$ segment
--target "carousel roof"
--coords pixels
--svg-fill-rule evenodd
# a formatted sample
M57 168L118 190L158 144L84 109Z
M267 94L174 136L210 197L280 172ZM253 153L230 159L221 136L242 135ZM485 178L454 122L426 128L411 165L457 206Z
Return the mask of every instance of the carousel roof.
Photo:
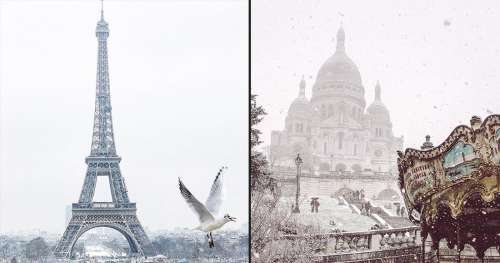
M429 235L432 239L434 248L438 247L440 239L446 239L450 248L456 246L462 251L466 243L474 248L478 257L483 258L485 249L500 245L500 115L490 115L482 123L480 117L474 116L471 120L471 127L462 125L455 128L445 141L436 147L422 150L406 149L405 153L399 152L398 165L400 186L409 214L410 220L421 224L423 237Z

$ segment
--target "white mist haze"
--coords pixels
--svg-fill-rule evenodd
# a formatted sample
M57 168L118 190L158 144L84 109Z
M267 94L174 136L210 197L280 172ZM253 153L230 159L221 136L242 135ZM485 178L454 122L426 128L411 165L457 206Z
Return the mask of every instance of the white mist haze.
M153 230L196 226L199 221L179 194L178 181L179 176L195 196L204 203L219 168L224 165L229 167L224 178L226 197L221 211L239 219L237 223L227 224L224 228L237 228L248 221L248 7L247 1L104 1L104 17L110 28L108 47L112 112L117 153L122 157L121 168L131 201L137 203L138 217L144 227ZM61 233L65 230L65 207L78 201L86 170L85 157L90 154L95 98L97 55L96 25L100 15L100 1L4 1L0 2L0 150L0 233L38 229ZM94 201L110 200L108 185L98 186Z
M382 92L382 100L389 110L395 136L404 136L404 147L420 148L426 134L431 134L434 145L440 144L458 124L470 125L469 120L474 114L484 118L492 113L500 114L500 76L497 65L500 60L500 36L496 25L500 20L500 3L493 1L474 2L466 1L312 1L284 0L272 1L258 0L252 2L252 93L259 95L257 101L269 112L260 126L264 144L269 145L272 130L283 130L288 107L298 94L301 75L306 77L306 95L309 99L316 75L322 64L334 53L336 45L335 37L342 21L346 38L345 42L347 54L359 68L364 86L367 107L374 99L375 82L380 81Z

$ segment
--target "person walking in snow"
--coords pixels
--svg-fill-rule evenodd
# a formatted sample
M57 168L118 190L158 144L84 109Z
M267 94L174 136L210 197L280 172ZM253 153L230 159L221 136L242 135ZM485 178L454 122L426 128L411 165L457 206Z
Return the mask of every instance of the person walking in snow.
M320 204L318 200L319 199L315 199L315 212L318 213L318 209L320 205Z

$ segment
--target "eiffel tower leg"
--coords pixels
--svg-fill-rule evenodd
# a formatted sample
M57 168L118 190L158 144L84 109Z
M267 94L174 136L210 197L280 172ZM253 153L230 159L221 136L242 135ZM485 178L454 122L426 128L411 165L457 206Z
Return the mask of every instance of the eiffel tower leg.
M72 248L84 223L81 216L73 216L66 229L62 237L59 241L54 251L55 258L70 258Z
M79 202L82 203L88 203L92 202L92 201L94 194L96 183L97 178L95 169L91 168L88 168L85 178L82 190L80 195Z
M139 247L141 251L141 255L148 256L155 256L156 254L155 250L153 246L141 225L136 215L125 215L124 218L125 223L128 227Z

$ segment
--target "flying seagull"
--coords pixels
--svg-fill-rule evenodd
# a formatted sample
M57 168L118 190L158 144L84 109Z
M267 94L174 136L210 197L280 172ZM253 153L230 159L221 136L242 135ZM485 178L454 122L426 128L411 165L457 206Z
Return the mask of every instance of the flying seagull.
M226 213L223 218L215 219L214 215L218 214L220 206L222 202L222 187L223 183L222 180L224 170L228 167L222 167L218 172L216 177L212 185L209 196L203 205L186 187L179 177L179 186L181 194L188 204L198 217L200 225L193 229L200 230L208 234L207 235L210 249L214 247L214 242L212 236L212 231L219 229L225 224L231 221L235 221L237 219Z

